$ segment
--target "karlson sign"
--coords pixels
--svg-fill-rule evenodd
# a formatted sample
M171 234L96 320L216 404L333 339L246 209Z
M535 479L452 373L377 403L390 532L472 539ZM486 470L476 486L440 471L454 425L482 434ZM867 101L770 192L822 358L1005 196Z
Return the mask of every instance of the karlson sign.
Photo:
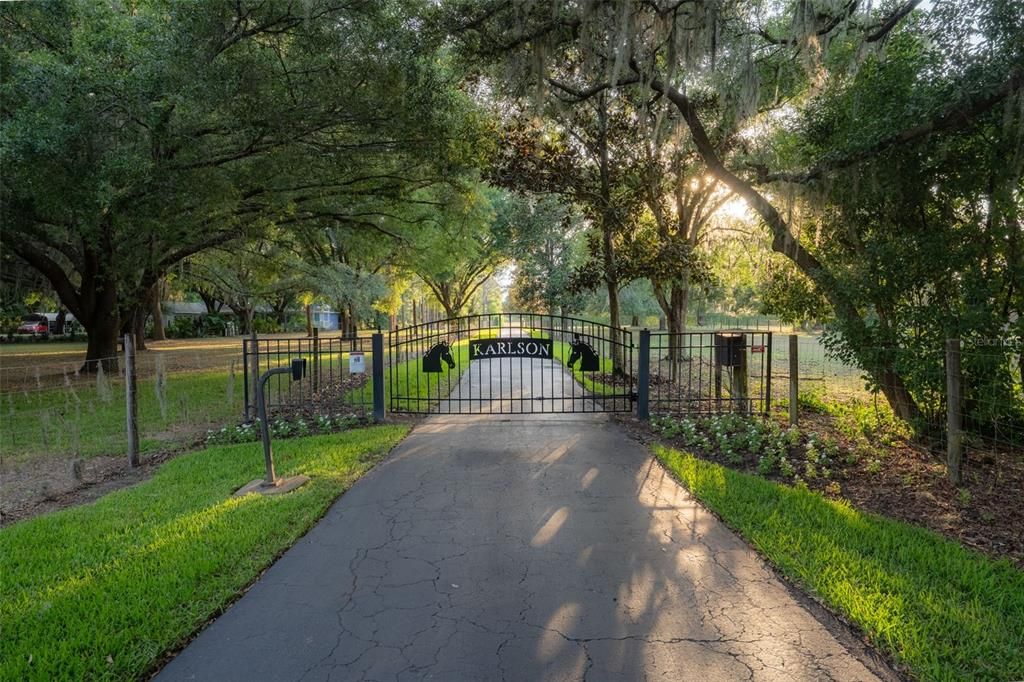
M507 357L552 358L552 341L548 339L504 337L500 338L471 340L469 345L470 360L490 358Z

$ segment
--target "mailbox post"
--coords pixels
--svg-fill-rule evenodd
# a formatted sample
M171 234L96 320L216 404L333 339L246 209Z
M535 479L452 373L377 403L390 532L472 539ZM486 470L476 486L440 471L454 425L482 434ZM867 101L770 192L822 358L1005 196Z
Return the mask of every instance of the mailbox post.
M260 376L256 386L256 399L265 464L265 478L252 481L236 492L235 497L252 492L263 494L275 494L291 491L309 481L309 477L300 475L284 479L278 478L275 474L265 396L265 384L273 375L291 374L292 380L301 380L306 374L307 359L302 358L292 360L290 366L271 369Z
M720 411L722 398L722 367L729 367L730 379L730 405L745 415L749 412L748 389L748 372L746 335L741 332L720 332L715 335L715 380L716 406Z

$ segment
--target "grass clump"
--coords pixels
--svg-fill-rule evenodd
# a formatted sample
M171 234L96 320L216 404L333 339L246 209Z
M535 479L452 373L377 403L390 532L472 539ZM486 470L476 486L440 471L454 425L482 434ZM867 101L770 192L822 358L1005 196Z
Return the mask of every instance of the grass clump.
M889 652L917 678L932 680L986 679L1024 679L1024 575L1007 561L993 561L925 529L855 510L841 501L828 500L805 488L784 486L695 457L683 451L657 445L653 453L703 502L786 574L863 629L877 646Z
M176 647L252 582L270 562L310 528L332 502L406 434L407 426L391 425L275 443L275 458L279 475L307 474L313 480L297 491L278 497L230 496L243 484L263 474L260 445L254 444L213 447L170 460L148 482L108 495L93 504L41 516L0 531L0 618L5 632L0 640L0 680L139 678L152 669L165 652Z

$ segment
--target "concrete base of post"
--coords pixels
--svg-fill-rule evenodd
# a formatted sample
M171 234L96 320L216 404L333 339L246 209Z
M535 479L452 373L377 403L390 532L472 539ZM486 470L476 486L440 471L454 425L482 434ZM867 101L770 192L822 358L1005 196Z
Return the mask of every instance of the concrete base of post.
M263 495L278 495L290 492L309 482L310 478L304 475L299 475L286 478L278 478L274 485L268 485L263 478L253 480L235 492L232 497L240 497L252 493Z

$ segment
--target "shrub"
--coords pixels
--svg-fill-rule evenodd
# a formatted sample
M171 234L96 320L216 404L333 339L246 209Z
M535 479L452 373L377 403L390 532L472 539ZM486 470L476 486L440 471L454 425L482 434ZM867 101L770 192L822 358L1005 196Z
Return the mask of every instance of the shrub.
M167 336L171 338L195 338L199 336L199 330L196 318L188 316L175 316L167 328Z

